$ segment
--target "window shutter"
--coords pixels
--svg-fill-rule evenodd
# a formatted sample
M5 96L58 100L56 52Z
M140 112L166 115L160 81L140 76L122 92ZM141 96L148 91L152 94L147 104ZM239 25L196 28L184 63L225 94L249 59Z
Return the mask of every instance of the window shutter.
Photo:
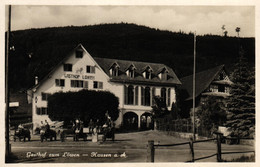
M138 88L140 87L136 86L135 89L135 105L138 105Z
M84 81L84 88L87 89L88 89L88 81Z
M98 87L99 89L103 89L103 82L98 82Z
M91 73L95 73L95 67L93 66L91 66Z

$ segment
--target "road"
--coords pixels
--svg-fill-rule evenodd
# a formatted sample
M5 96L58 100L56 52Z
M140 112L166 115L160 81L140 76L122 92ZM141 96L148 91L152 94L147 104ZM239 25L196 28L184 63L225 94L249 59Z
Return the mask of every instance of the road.
M167 135L162 132L154 131L145 131L141 132L125 133L116 134L116 141L114 142L109 140L103 143L98 142L94 143L89 140L85 142L84 141L74 142L71 137L64 142L58 141L49 141L41 143L39 140L39 136L34 136L30 142L11 142L12 146L12 152L18 158L13 162L18 163L68 163L66 162L72 163L105 162L146 162L147 150L147 144L148 140L154 140L156 144L167 144L180 143L188 141L187 139L182 139ZM155 162L185 162L191 160L191 157L189 145L179 145L181 146L169 147L161 147L155 149ZM202 143L195 143L194 146L195 158L205 157L216 153L216 143L212 142L206 142ZM222 144L222 151L250 151L255 149L254 146L242 145L230 145ZM223 159L230 160L230 159L239 157L244 154L233 154L231 155L222 155ZM196 162L216 162L216 155L210 158L201 160Z

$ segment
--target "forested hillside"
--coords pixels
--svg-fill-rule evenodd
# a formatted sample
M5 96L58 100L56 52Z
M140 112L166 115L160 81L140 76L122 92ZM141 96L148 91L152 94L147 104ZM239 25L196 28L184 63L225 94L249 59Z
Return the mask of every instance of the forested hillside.
M120 23L122 24L106 24L90 26L74 27L61 27L15 31L11 33L10 45L15 47L15 51L11 51L10 58L10 84L11 90L15 91L28 88L32 86L34 82L34 76L38 76L40 80L60 61L76 46L81 43L93 57L98 57L122 59L140 61L163 63L173 68L179 78L191 74L193 67L193 34L185 34L181 32L160 31L160 30L132 24ZM215 36L208 35L197 36L197 71L199 71L219 65L225 64L228 71L232 70L233 64L237 61L239 46L242 46L251 65L254 66L255 58L255 38L243 38Z

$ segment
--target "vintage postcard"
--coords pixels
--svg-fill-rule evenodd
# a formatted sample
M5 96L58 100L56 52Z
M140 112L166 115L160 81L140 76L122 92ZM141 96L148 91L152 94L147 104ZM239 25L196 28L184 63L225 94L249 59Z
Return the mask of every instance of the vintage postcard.
M160 2L131 2L127 1L95 2L37 2L25 1L21 3L7 1L0 4L4 12L1 28L2 45L1 66L1 79L3 107L3 121L2 130L6 133L2 137L2 158L5 165L35 164L48 165L63 164L84 165L94 164L103 165L107 163L114 165L147 165L165 163L169 165L192 165L196 164L229 165L240 163L250 166L257 166L256 100L257 50L256 44L258 7L255 1L245 3L232 1L224 3L211 2L189 3L164 1Z

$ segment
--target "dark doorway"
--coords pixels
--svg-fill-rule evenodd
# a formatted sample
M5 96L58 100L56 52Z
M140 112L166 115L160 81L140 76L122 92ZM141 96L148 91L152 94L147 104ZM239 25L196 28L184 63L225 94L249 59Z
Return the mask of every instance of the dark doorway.
M138 130L138 115L133 112L128 112L124 114L123 119L123 125L125 130Z

